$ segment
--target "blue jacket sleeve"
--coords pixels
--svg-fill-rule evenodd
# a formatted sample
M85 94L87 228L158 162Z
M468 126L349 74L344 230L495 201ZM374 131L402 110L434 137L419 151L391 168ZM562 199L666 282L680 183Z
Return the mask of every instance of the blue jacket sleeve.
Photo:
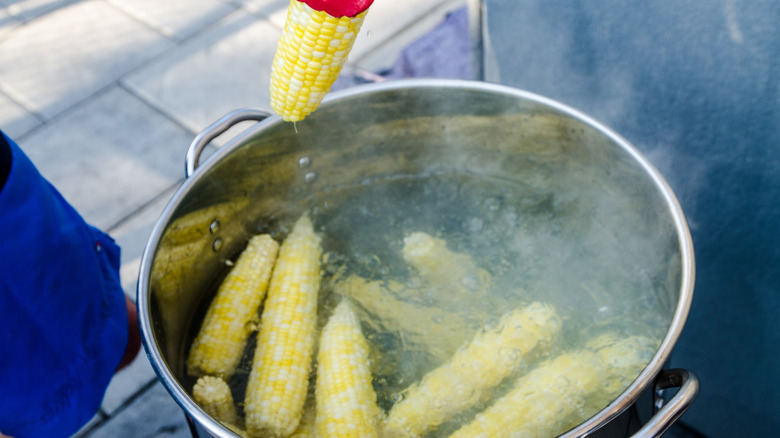
M40 174L18 146L0 132L0 140L8 142L12 156L10 171L0 194L0 229L4 233L0 243L0 361L0 432L15 438L70 436L93 417L99 408L106 388L125 350L128 335L127 312L119 278L119 248L107 235L86 224L80 216Z

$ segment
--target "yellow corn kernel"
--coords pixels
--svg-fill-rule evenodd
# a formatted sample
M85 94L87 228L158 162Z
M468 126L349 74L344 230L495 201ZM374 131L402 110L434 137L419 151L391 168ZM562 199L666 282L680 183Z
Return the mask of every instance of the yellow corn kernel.
M354 17L334 17L323 11L317 11L299 0L291 0L283 33L278 44L271 72L270 91L272 108L287 121L299 121L315 110L338 76L347 58L367 12L363 12Z
M319 345L316 387L316 420L318 436L322 438L339 437L369 438L377 436L377 427L380 414L372 384L372 377L368 360L369 349L361 329L359 321L348 300L342 300L336 308L322 332Z
M600 358L588 349L565 354L544 363L521 378L510 392L496 401L482 413L476 415L475 419L455 432L450 438L489 438L514 437L552 437L568 430L570 423L564 421L577 411L582 409L585 398L598 389L602 367Z
M222 423L234 431L238 430L239 418L234 404L234 400L230 389L225 381L221 377L207 376L202 376L197 381L192 390L194 400L209 416Z
M300 421L306 396L315 338L317 302L320 280L321 243L307 214L297 221L287 239L282 243L270 283L267 297L261 319L261 325L245 397L245 415L248 432L252 436L288 436L294 432Z
M466 254L454 252L447 248L447 241L422 232L414 232L405 237L402 252L403 259L408 263L433 287L446 289L447 293L438 294L444 300L437 305L446 305L453 302L458 302L460 298L471 299L479 292L487 288L491 282L491 275L484 269L478 267L471 257Z
M380 331L386 331L400 334L406 342L417 344L440 362L449 359L462 344L473 335L466 320L458 314L435 307L429 307L399 299L397 294L412 295L416 293L407 291L404 285L391 281L368 281L355 275L351 275L334 283L334 288L336 292L351 299L371 316L365 322Z
M188 357L187 366L188 373L192 375L215 375L227 378L232 375L242 356L250 332L247 328L247 324L256 317L258 309L266 293L279 246L269 235L258 235L251 238L246 248L240 255L231 270L221 284L205 316L200 329L194 340Z
M387 419L387 429L395 436L411 437L421 435L445 422L456 414L474 405L490 395L490 391L515 370L527 354L538 346L547 347L560 329L561 322L552 306L539 303L533 303L528 306L506 314L498 321L477 334L471 342L456 352L450 361L425 375L420 382L407 389L404 398L393 406Z

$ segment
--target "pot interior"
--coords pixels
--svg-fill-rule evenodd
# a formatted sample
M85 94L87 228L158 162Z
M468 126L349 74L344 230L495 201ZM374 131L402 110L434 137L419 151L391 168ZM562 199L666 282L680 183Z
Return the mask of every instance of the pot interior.
M148 248L149 279L142 279L140 293L149 294L149 311L154 347L178 385L189 391L193 382L184 369L189 344L217 287L251 235L270 231L280 242L302 212L310 212L324 246L320 326L338 297L333 282L351 274L367 281L394 281L414 286L416 273L402 257L404 238L415 232L442 239L452 253L467 254L489 279L463 277L463 291L423 288L421 303L459 316L457 333L443 330L434 346L399 347L402 338L367 322L363 327L381 354L372 371L385 382L377 388L381 406L388 408L400 392L456 346L481 330L490 330L504 311L536 301L552 304L564 324L555 351L577 348L596 336L612 331L622 337L640 335L651 341L644 346L647 363L662 364L669 352L658 351L663 342L674 341L690 300L687 230L674 198L656 172L621 138L583 115L542 98L504 89L458 82L439 84L412 82L407 85L376 86L338 94L305 120L294 125L273 118L254 126L207 161L178 191L162 218ZM602 400L593 415L611 400Z

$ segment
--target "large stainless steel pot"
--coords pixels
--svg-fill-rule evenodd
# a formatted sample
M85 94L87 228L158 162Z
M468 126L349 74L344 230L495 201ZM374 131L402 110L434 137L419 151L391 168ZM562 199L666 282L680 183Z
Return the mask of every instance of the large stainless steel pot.
M197 407L187 391L192 383L184 372L184 353L198 313L227 269L226 265L265 219L301 210L301 206L336 187L358 186L382 176L417 174L444 169L457 169L501 179L520 180L532 191L587 189L599 204L599 193L619 192L628 199L631 218L641 218L641 224L616 231L615 241L636 240L609 248L621 257L646 256L648 287L665 314L664 336L659 348L637 379L612 403L564 436L607 435L618 429L626 433L627 413L647 393L660 410L635 433L640 436L659 436L686 410L696 396L699 381L688 371L663 369L681 332L691 303L694 279L694 263L691 239L683 214L669 186L645 158L623 138L588 116L551 100L511 88L480 82L440 80L408 80L368 85L332 94L315 114L295 126L257 111L238 111L228 115L197 136L187 155L187 178L167 206L152 233L142 259L138 290L139 317L146 352L161 381L197 427L219 437L236 436ZM202 164L198 163L205 146L236 123L248 120L259 121L230 141ZM671 387L681 388L667 404L659 391ZM567 172L582 175L567 182L558 177ZM349 202L336 196L328 202Z

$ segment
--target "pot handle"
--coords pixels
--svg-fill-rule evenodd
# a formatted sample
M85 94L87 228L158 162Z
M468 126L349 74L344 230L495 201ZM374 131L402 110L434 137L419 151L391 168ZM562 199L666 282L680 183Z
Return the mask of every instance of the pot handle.
M654 383L654 414L647 423L642 426L632 437L637 438L661 437L667 430L692 404L699 392L699 381L697 376L691 371L683 369L664 370L659 374ZM663 396L664 389L679 388L677 393L665 404Z
M261 121L271 116L271 114L262 110L246 109L240 109L227 114L198 134L190 145L185 158L185 176L188 178L193 174L199 165L200 155L208 144L217 137L222 134L235 125L244 121Z

